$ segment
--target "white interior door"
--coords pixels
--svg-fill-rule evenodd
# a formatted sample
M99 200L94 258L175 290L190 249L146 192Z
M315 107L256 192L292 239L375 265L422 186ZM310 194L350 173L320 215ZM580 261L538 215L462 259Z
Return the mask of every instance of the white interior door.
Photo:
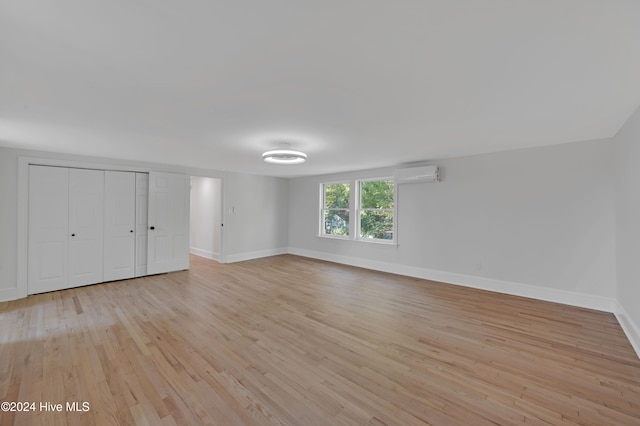
M104 194L105 203L104 232L104 281L120 280L135 277L135 267L136 187L136 174L132 172L105 171Z
M73 287L101 282L103 281L103 231L104 209L104 170L70 169L69 174L69 287Z
M69 202L68 193L69 187L68 177L69 170L65 168L40 166L33 166L29 167L28 222L28 294L33 294L57 290L68 287L68 214Z
M135 276L138 277L147 275L147 248L148 242L147 238L148 232L148 211L149 189L149 175L145 173L136 173L136 261L136 267Z
M149 172L149 192L147 273L154 274L186 269L189 267L189 176L171 173Z

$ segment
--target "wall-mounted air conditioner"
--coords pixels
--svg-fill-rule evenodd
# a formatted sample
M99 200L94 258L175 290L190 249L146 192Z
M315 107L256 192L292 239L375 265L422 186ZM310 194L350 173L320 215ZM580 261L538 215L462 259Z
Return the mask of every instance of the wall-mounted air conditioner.
M416 167L400 169L395 170L394 175L395 182L399 184L408 183L439 182L439 170L437 166L424 166L422 167Z

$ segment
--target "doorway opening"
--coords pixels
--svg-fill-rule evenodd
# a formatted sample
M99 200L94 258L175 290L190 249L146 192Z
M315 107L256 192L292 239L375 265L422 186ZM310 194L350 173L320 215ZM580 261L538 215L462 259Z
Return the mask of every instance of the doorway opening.
M222 179L209 177L191 176L190 217L190 253L213 260L220 261L222 250Z

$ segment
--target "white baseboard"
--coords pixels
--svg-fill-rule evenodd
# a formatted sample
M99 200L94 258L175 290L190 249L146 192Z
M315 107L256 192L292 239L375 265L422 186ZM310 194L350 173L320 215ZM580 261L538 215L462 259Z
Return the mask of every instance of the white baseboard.
M282 248L262 250L242 253L226 255L224 259L224 263L230 263L237 262L254 259L284 254L290 253L289 252L288 248L284 247Z
M617 301L615 314L617 319L631 344L640 359L640 326L634 322L632 318L628 315L626 311L620 302L621 301Z
M8 289L1 289L0 292L0 302L15 300L19 298L26 297L24 296L19 296L17 288L12 288Z
M291 254L360 267L368 269L408 276L468 287L530 298L614 313L616 309L616 300L612 298L537 286L482 277L404 265L387 262L380 262L367 259L289 247L289 253Z
M219 260L219 254L211 251L191 247L190 249L190 253L195 255L209 259L215 260Z

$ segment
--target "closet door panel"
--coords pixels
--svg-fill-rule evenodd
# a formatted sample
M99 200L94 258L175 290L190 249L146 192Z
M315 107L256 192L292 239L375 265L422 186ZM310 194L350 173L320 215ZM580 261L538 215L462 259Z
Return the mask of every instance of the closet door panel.
M147 247L148 241L147 237L148 233L148 209L149 187L149 175L145 173L136 173L136 266L135 277L147 275Z
M80 169L69 169L69 287L73 287L101 282L103 281L103 271L104 253L103 244L104 198L104 171Z
M189 178L185 175L168 173L150 172L149 177L149 195L147 273L154 274L178 270L189 269Z
M120 280L135 277L135 240L136 190L136 175L132 172L105 171L105 194L104 241L104 281Z
M29 225L28 248L28 294L33 294L57 290L68 287L68 169L55 167L35 166L31 165L29 169L29 198L28 221Z

